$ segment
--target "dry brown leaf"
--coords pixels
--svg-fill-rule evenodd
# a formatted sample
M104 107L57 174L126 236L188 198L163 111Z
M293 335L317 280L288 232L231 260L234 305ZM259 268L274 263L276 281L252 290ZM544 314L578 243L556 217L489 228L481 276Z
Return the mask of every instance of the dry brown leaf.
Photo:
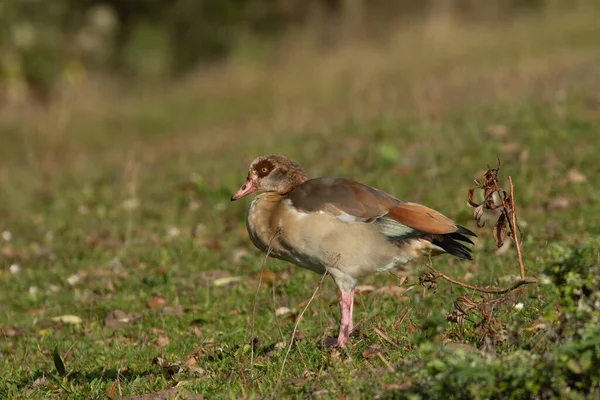
M202 336L202 332L201 327L200 329L197 325L193 325L189 327L189 329L192 333L193 335L197 337L201 337Z
M412 309L408 308L398 316L395 320L391 327L393 329L391 330L396 330L399 325L403 322L410 311Z
M374 328L374 332L384 340L390 344L395 347L399 347L398 346L389 336L379 329L378 328Z
M130 313L118 310L108 312L104 320L106 327L110 329L117 329L125 325L135 322L141 318L141 314L137 313Z
M362 352L362 356L366 359L369 359L377 356L377 353L381 352L383 346L379 345L374 345L369 347Z
M109 398L113 399L117 398L116 390L118 386L119 382L118 380L115 380L108 390L107 395Z
M584 183L587 181L587 177L579 171L576 169L571 169L568 173L564 179L565 184L566 183L572 183L579 184Z
M19 331L19 330L11 326L4 326L0 328L0 333L5 337L14 337L21 333Z
M158 337L155 341L156 345L162 347L169 345L170 341L168 337L166 336L160 336L162 337Z
M473 201L474 193L475 189L474 188L470 188L468 192L468 205L471 207L475 208L479 206L479 204Z
M499 217L497 222L493 229L493 236L496 244L498 248L502 247L503 245L507 230L508 221L504 212L502 212Z
M188 368L196 365L197 362L196 357L193 356L189 358L184 362L184 366L188 367Z
M152 298L148 300L147 305L150 308L158 308L163 306L168 302L164 298L156 296L157 297L152 297Z
M412 334L413 333L417 330L416 329L411 320L409 319L407 323L407 328L408 332Z
M375 286L369 285L357 285L355 288L356 295L357 294L359 294L372 292L376 290Z
M252 275L252 278L258 280L262 279L263 282L270 283L275 282L277 279L277 275L271 271L264 270L260 272Z

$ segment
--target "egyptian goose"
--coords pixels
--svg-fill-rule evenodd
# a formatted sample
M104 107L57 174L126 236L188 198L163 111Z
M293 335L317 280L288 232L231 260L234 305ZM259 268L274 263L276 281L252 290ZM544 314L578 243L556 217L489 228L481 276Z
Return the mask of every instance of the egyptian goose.
M353 329L352 317L354 289L359 279L376 272L381 272L400 267L415 259L432 254L448 253L460 259L471 259L470 249L460 242L473 243L466 235L477 236L473 232L457 224L437 211L415 203L401 201L384 192L349 179L325 177L310 179L300 165L286 157L275 155L257 157L250 165L246 181L230 199L234 201L257 191L264 192L253 199L249 207L246 223L250 239L257 248L273 257L287 261L320 274L329 273L341 291L340 309L341 315L340 329L336 344L340 347L345 346Z

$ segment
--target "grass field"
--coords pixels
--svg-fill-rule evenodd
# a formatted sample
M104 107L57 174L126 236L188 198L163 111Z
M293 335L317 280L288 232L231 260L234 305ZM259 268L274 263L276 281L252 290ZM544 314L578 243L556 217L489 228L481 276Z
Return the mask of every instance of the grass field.
M566 314L558 289L541 274L554 260L569 257L577 246L585 246L597 271L600 230L600 28L597 9L519 19L508 25L466 26L443 19L399 32L384 44L353 43L327 55L317 55L307 44L295 41L276 64L237 63L205 72L182 83L123 89L118 84L93 79L73 87L49 110L24 109L1 112L0 135L0 398L101 398L140 395L174 388L210 398L245 397L365 398L504 397L563 397L582 398L599 394L600 344L585 333L555 341L547 328ZM228 199L244 180L249 161L259 154L285 154L299 161L312 176L330 175L350 177L409 200L432 206L478 233L473 262L459 262L444 255L433 260L435 268L466 283L497 288L510 286L520 275L514 248L496 250L489 221L485 228L477 229L465 201L473 180L501 159L501 182L513 176L527 277L546 282L522 287L484 309L492 315L486 321L477 307L469 313L462 328L445 320L459 295L482 301L481 295L440 280L436 285L418 285L425 264L415 264L416 274L403 284L389 274L368 278L356 300L355 316L359 328L347 350L320 350L317 341L338 331L337 289L331 279L325 280L299 323L295 343L286 354L296 319L319 285L319 276L279 261L267 260L249 242L244 223L248 201L230 203ZM544 369L550 377L531 379L527 373ZM597 321L599 309L589 311Z

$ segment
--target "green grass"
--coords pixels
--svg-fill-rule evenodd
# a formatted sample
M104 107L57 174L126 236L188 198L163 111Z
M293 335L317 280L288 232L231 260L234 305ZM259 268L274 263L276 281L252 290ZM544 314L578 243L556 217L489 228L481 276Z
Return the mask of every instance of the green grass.
M109 395L130 396L179 386L209 398L286 396L335 398L410 397L478 397L527 396L551 394L576 397L577 387L589 375L588 387L598 394L598 380L591 373L598 360L598 346L585 332L556 341L539 324L554 327L569 309L554 284L523 286L491 307L495 334L477 325L479 313L472 311L461 334L457 325L444 321L458 295L481 300L480 295L439 280L436 290L418 285L403 293L427 268L416 262L417 274L400 288L392 275L373 276L360 283L385 290L357 295L355 313L358 332L347 350L322 350L317 341L338 331L337 291L331 279L326 279L298 326L300 340L284 358L295 322L291 315L275 316L275 310L287 306L294 315L301 312L319 284L319 276L279 261L263 262L263 255L253 248L245 232L244 219L248 201L229 203L229 198L246 176L247 161L260 153L281 153L297 159L313 175L348 176L392 193L399 198L428 204L474 230L472 211L465 204L473 180L500 158L502 183L510 173L514 180L527 276L542 279L542 272L581 244L592 252L585 265L596 266L600 219L599 125L597 55L587 46L600 44L585 34L577 46L567 43L511 61L511 49L495 55L502 65L481 66L488 53L471 54L477 72L446 84L438 64L421 73L413 83L391 73L365 97L379 100L351 103L340 94L303 94L297 102L278 104L277 97L256 99L252 90L204 104L192 85L149 99L130 95L119 114L109 105L96 116L66 108L67 122L61 125L53 112L2 125L0 231L11 232L10 240L0 239L0 323L4 337L0 343L0 398L104 398ZM436 268L466 283L506 288L519 273L513 248L497 256L490 227L479 229L473 262L459 262L443 255L433 260ZM385 106L385 92L411 90L420 105ZM117 309L137 317L119 328L107 327L106 316ZM61 377L52 356L57 349L68 375ZM82 323L70 324L51 319L63 315L77 315ZM470 345L467 352L451 349L450 342ZM553 382L556 392L544 392L539 383ZM560 378L544 380L541 365ZM494 134L493 125L506 127L506 135ZM438 97L419 90L438 87ZM328 104L321 112L310 104ZM8 269L13 264L21 268L16 274ZM479 347L486 356L469 353ZM540 374L538 380L528 378L533 371ZM449 63L461 62L458 53ZM338 105L342 113L330 113ZM504 73L515 69L519 76Z

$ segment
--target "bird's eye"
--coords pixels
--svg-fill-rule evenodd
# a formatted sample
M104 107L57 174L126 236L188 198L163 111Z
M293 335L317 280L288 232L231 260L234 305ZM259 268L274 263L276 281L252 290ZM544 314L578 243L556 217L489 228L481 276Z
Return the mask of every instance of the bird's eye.
M266 167L262 167L261 170L262 173L266 173L268 172L268 168Z

